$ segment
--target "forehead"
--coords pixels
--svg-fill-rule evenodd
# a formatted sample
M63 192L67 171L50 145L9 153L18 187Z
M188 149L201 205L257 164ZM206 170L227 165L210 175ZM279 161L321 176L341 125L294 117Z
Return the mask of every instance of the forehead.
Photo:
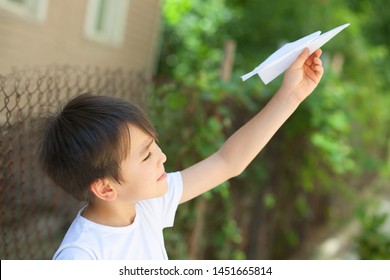
M136 155L136 157L149 142L154 138L138 127L134 125L130 124L128 124L128 129L131 142L130 149L130 155Z

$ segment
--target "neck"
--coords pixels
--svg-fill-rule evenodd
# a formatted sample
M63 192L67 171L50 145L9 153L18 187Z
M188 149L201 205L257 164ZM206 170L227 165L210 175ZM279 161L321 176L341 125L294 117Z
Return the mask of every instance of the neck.
M86 207L82 214L83 217L93 222L107 226L116 227L122 227L130 225L133 223L136 215L135 204L127 205L119 205L113 202L99 201L93 201Z

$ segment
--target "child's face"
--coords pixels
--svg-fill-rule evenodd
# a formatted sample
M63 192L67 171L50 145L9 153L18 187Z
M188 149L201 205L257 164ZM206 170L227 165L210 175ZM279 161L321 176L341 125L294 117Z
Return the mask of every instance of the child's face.
M131 141L130 154L121 164L122 184L117 187L118 193L118 198L127 202L132 202L136 203L136 201L157 197L166 193L168 188L164 164L167 158L156 143L153 138L134 125L129 125Z

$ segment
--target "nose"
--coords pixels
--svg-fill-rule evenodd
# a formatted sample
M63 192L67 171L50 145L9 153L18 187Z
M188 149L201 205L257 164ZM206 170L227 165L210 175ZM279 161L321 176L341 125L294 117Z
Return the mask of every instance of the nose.
M160 154L160 158L158 163L160 164L158 165L163 164L166 162L167 158L167 156L163 153L161 149L159 147Z
M162 152L162 163L165 163L167 160L167 155L166 157L165 153Z

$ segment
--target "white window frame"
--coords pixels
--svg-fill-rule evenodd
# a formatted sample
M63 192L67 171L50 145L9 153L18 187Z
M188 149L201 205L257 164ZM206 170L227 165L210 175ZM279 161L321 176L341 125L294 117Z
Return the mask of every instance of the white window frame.
M15 1L9 0L0 0L0 9L4 10L8 12L24 19L36 21L41 22L45 21L47 13L48 4L48 0L24 0L21 4Z
M112 46L120 47L123 44L125 37L129 0L88 0L87 5L85 24L84 31L87 38L93 41ZM104 5L104 10L102 9L102 5Z

